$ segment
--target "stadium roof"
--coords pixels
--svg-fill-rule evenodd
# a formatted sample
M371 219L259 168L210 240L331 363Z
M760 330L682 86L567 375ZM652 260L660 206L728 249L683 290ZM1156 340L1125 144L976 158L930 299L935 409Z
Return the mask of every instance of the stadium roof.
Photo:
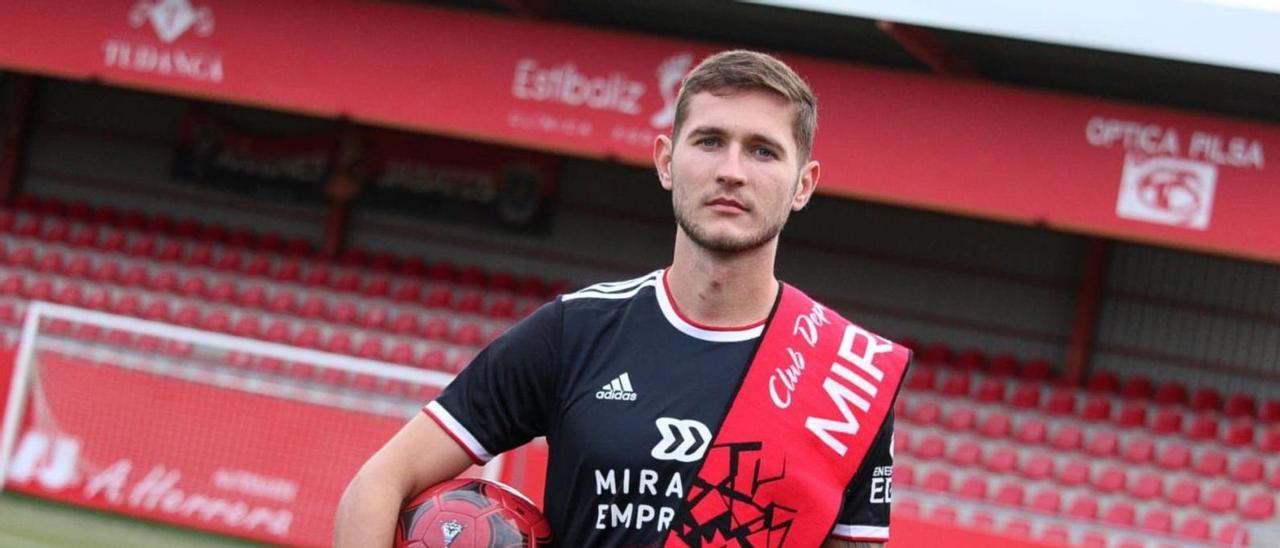
M1280 74L1054 43L1046 36L1039 41L933 27L887 26L872 18L750 3L703 0L465 0L417 0L421 3L460 7L683 38L737 44L779 52L791 52L844 61L921 72L933 72L928 64L907 48L921 46L975 78L1021 86L1175 107L1280 124ZM1190 51L1214 38L1210 28L1174 28L1184 34ZM1255 65L1276 51L1259 45ZM1262 10L1260 16L1279 18L1273 11ZM1000 31L993 22L991 33Z

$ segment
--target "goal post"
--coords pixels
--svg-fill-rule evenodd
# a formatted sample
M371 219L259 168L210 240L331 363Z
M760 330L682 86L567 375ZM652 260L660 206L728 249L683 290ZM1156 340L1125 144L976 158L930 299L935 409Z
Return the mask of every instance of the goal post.
M328 545L335 505L347 482L363 462L454 378L449 374L43 302L31 302L24 319L0 436L0 486L73 504L279 544ZM502 480L502 460L497 459L469 474Z

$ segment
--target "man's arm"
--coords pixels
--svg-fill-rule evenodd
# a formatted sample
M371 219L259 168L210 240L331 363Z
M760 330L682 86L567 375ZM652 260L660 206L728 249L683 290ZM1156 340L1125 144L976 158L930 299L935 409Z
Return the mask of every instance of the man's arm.
M853 541L831 537L824 543L823 548L883 548L885 544L881 542L863 541Z
M420 492L425 488L455 477L472 464L472 458L437 423L424 413L419 413L394 436L363 465L349 484L339 503L335 524L334 547L374 547L391 545L399 510L405 499Z

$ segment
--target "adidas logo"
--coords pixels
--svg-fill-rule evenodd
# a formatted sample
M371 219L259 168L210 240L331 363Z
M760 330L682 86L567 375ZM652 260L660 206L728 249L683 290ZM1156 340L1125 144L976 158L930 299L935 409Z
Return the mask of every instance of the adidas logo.
M609 400L636 401L637 395L634 391L630 382L629 373L623 373L609 383L603 386L601 390L596 393L597 400Z

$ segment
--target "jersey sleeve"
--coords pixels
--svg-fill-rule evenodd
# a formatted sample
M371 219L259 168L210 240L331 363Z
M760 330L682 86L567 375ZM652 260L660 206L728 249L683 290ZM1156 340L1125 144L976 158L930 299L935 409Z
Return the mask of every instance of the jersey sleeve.
M894 423L894 415L891 409L870 449L845 494L844 502L831 536L845 540L883 542L889 540L889 532L893 451L892 447Z
M543 306L490 344L448 385L436 399L425 406L424 411L464 448L478 464L483 464L497 454L521 445L540 435L545 435L555 405L562 312L561 303L557 300Z

